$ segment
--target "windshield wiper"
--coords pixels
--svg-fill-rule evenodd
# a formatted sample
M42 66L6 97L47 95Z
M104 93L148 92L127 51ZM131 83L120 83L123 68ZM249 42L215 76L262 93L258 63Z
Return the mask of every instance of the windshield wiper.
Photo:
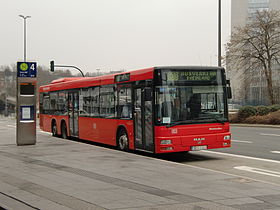
M225 122L225 121L214 117L210 118L212 117L202 117L200 118L194 118L197 120L214 120L219 123L224 124Z
M213 118L214 120L216 120L218 123L224 124L226 122L222 120L217 118ZM212 118L211 118L212 119Z
M212 117L214 118L195 118L191 120L177 121L178 122L171 123L165 126L168 128L178 125L183 124L187 124L196 123L200 121L198 120L202 120L203 123L203 120L214 120L219 123L224 124L225 122L226 121L216 118Z
M186 120L184 121L179 121L166 125L167 129L168 128L178 125L183 124L188 124L196 122L197 121L191 120Z

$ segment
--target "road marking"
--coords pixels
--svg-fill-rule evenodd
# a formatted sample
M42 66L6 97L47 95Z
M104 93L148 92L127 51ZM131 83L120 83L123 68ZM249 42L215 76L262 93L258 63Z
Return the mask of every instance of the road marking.
M15 128L17 126L15 125L6 125L7 127L11 127Z
M272 134L264 133L260 133L260 135L267 136L277 136L278 137L279 136L280 138L280 135L278 134Z
M231 140L232 142L245 143L254 143L250 141L237 140Z
M271 153L279 153L280 155L280 151L271 151Z
M215 169L207 168L200 166L191 165L186 163L180 162L174 162L167 160L161 159L157 159L157 161L166 162L164 163L173 164L182 167L187 167L194 168L202 170L209 171L217 173L224 174L230 176L238 177L238 178L242 177L242 178L264 183L274 185L278 187L280 187L280 184L278 184L274 182L267 181L259 179L253 178L252 177L238 174L226 172L219 170ZM153 157L145 156L146 159L155 160ZM103 148L103 149L108 151L110 149L108 148ZM207 150L203 150L199 152L203 152ZM120 152L122 151L117 151ZM278 161L279 162L280 164L280 161ZM215 153L214 151L213 153Z
M227 156L236 157L250 159L254 160L258 160L268 162L276 163L280 164L280 161L268 159L258 158L249 156L239 155L228 153L217 152L213 151L205 150L201 150L200 152L210 153L222 155Z
M247 166L238 166L233 168L240 170L247 171L260 174L265 175L271 176L278 177L280 178L280 172L267 170L258 168L255 168Z
M48 134L52 134L50 132L46 132L41 130L38 130L36 131L41 133Z

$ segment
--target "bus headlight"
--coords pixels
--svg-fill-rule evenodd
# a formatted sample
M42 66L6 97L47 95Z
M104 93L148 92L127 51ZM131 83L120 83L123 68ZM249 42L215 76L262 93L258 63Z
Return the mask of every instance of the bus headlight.
M226 135L225 137L224 135L224 140L231 140L231 136L230 135Z
M165 145L172 144L172 140L161 140L160 143L161 145Z

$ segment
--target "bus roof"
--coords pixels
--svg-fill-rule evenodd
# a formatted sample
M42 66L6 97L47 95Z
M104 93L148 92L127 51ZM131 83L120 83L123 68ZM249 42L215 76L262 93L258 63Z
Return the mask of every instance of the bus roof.
M61 90L68 89L80 88L84 87L95 86L110 84L114 84L115 82L115 76L117 75L130 74L130 78L129 81L145 80L154 78L153 77L153 73L154 69L153 67L151 68L142 69L138 70L130 71L119 73L94 77L81 77L61 78L53 81L49 84L48 85L40 86L39 91L41 92L45 92ZM118 82L121 83L123 82Z
M40 86L39 91L41 92L45 92L61 90L68 89L82 88L84 87L104 85L108 84L121 83L125 83L123 82L115 82L115 76L118 75L123 75L128 74L130 75L129 80L124 81L126 82L143 80L152 79L154 75L153 73L155 69L160 69L181 70L185 69L186 70L207 70L224 69L220 67L192 66L163 66L161 67L154 67L143 69L130 71L119 73L94 77L76 77L62 78L55 80L53 80L50 84L42 86Z

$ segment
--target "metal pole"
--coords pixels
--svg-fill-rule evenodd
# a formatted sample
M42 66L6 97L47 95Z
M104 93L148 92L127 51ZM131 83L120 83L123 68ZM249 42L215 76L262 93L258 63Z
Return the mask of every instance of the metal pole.
M24 61L26 61L26 18L24 18Z
M8 114L8 96L7 81L7 75L5 70L4 79L6 92L5 95L5 111L4 116L6 116L7 118Z
M83 77L85 77L83 72L82 71L82 70L75 66L65 65L54 65L54 67L66 67L67 69L67 67L71 68L75 68L76 69L81 73Z
M19 15L19 17L23 18L24 22L24 60L26 63L26 20L27 18L31 18L31 16L27 16Z
M218 66L221 67L221 0L218 0Z
M97 73L97 76L100 76L100 69L98 69L100 68L96 69Z

